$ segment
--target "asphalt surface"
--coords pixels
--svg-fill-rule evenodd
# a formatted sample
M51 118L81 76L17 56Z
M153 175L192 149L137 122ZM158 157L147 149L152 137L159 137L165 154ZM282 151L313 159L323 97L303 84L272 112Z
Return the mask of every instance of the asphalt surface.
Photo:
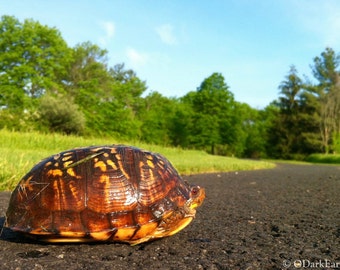
M299 269L340 269L340 166L290 165L279 164L276 169L186 176L185 179L192 183L198 184L206 188L207 197L203 205L199 208L195 220L186 228L174 236L135 246L117 243L69 244L45 244L29 241L3 227L10 192L0 192L0 260L1 270L12 269L174 269Z

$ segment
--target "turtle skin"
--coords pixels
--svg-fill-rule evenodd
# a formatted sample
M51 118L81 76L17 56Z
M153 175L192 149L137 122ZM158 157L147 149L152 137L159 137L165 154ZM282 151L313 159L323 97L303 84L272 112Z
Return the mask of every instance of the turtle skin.
M182 179L175 169L167 159L161 155L130 146L120 145L96 146L74 149L54 155L43 160L32 168L21 180L12 193L6 215L6 226L12 230L41 241L50 242L77 242L100 241L125 242L133 245L174 234L186 227L195 217L196 208L201 205L205 197L205 190L198 186L190 185Z

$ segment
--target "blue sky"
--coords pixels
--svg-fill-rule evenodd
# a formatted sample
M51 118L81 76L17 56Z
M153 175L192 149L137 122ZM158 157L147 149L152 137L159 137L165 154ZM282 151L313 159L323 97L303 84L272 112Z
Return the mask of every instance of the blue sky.
M0 0L0 15L13 15L21 21L27 18L31 18L41 23L58 29L70 47L88 40L108 51L109 65L113 66L118 63L125 63L126 67L134 70L139 78L146 81L149 91L157 91L168 97L180 97L200 86L201 82L215 72L222 73L236 100L247 103L255 108L262 108L278 97L278 86L287 74L291 65L295 65L301 77L305 75L312 79L310 66L313 62L313 58L320 55L328 45L338 53L340 49L340 1L334 0L213 0L206 1L194 0L134 0L95 0L60 0L56 1L36 0Z

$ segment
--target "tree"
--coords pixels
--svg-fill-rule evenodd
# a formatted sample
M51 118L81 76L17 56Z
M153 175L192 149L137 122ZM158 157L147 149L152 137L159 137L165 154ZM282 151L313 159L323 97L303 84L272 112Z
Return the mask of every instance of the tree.
M140 80L132 70L125 70L123 64L119 64L111 68L108 67L107 60L107 51L89 42L85 42L76 46L73 53L74 56L69 77L69 84L67 90L86 117L87 129L87 133L92 134L105 134L127 139L136 138L140 137L140 128L141 124L136 115L138 110L141 105L141 96L146 88L145 83Z
M64 84L71 52L57 29L44 26L33 20L25 20L23 24L15 18L10 16L2 16L0 23L0 105L3 111L0 113L14 116L12 121L18 121L32 114L36 111L38 104L37 98L41 97L45 93L63 93Z
M301 95L303 88L302 81L298 75L295 67L291 65L288 75L286 76L286 80L282 81L279 87L281 96L279 97L280 115L282 119L282 124L284 129L283 133L286 152L283 154L288 157L291 153L298 152L300 147L299 144L299 136L301 133L301 128L299 116L300 95Z
M139 118L139 113L142 109L143 103L142 95L147 88L146 83L139 78L133 70L129 69L125 69L124 64L118 64L113 67L114 68L109 70L110 75L113 79L113 83L112 87L111 96L113 97L115 104L115 108L119 108L121 113L116 119L121 125L120 129L117 130L118 133L124 137L130 139L136 139L141 137L141 128L143 120Z
M141 80L132 69L125 69L125 64L118 64L110 69L110 74L114 81L114 94L115 98L121 102L125 107L131 110L135 117L137 113L140 109L142 105L143 107L142 94L147 90L146 82Z
M277 101L273 101L262 110L258 111L258 117L255 125L258 125L259 135L262 139L263 142L259 145L264 148L262 156L274 158L280 158L280 154L281 152L278 146L278 139L281 140L281 134L280 125L277 125L277 120L281 118L279 118L280 110Z
M318 80L318 84L309 87L310 92L317 96L319 103L320 127L320 133L322 140L324 150L327 154L331 149L332 137L335 134L340 134L340 77L338 69L340 62L340 55L335 53L331 48L327 48L324 52L321 53L321 57L314 57L314 66L311 66L314 77Z
M62 88L64 80L66 75L71 52L58 30L44 26L37 22L32 20L25 20L23 24L13 17L7 16L3 16L0 25L0 33L1 37L0 42L0 75L1 84L14 86L29 97L39 97L47 91L54 91Z
M192 147L191 133L193 129L195 113L191 105L191 103L185 102L183 98L179 98L177 101L176 99L173 105L174 109L172 118L169 129L169 137L172 145L176 146L180 146L184 148L188 148Z
M252 108L246 103L235 102L235 111L233 117L235 118L234 122L233 129L237 138L232 145L233 151L236 155L240 157L257 158L265 156L265 145L264 126L264 122L263 113L259 110Z
M112 104L108 103L112 101L111 94L113 80L107 69L107 51L100 48L96 45L89 42L85 42L77 45L73 49L73 55L68 80L67 92L73 99L85 116L86 120L86 129L88 134L94 133L99 134L103 134L108 133L108 130L112 130L112 125L108 124L108 122L112 121L112 114L116 111L112 109Z
M142 123L141 128L141 135L140 140L150 143L163 145L167 145L170 143L169 136L169 125L172 112L171 100L163 96L157 92L152 92L144 98L143 107L139 112L138 116Z
M276 146L272 154L285 158L292 158L293 153L303 152L301 144L301 131L305 127L301 125L300 116L300 97L303 91L303 85L302 81L298 75L295 67L291 66L288 74L279 86L280 94L278 101L274 104L280 109L277 115L273 122L270 133L271 133L270 138L271 142Z
M195 145L201 148L209 147L210 148L209 152L214 153L218 152L217 145L226 145L230 144L234 141L236 134L233 133L232 126L233 124L232 117L234 106L234 101L233 94L229 91L229 87L225 82L224 77L219 73L214 73L204 80L198 88L196 92L189 92L182 100L191 106L192 106L194 112L192 128L190 137L191 144Z

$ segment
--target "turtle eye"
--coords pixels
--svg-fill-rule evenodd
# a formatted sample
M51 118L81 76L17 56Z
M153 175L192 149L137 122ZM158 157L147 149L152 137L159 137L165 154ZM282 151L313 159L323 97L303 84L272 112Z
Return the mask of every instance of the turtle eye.
M191 195L194 197L198 195L199 193L199 187L195 186L191 188Z

